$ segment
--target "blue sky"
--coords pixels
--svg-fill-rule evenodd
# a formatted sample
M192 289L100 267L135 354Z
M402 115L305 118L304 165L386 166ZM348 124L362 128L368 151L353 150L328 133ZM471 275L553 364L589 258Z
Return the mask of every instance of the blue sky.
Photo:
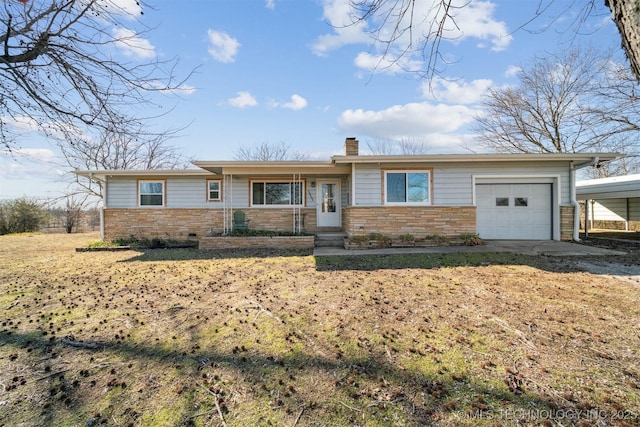
M117 54L127 61L179 58L178 74L187 75L190 70L197 69L178 96L155 99L170 113L157 121L157 130L187 126L172 142L193 160L230 160L241 146L247 148L263 143L276 144L283 143L313 159L326 159L342 152L344 137L358 137L362 152L367 150L367 142L404 139L425 144L429 153L462 153L470 146L479 151L469 127L484 93L490 88L515 83L514 70L537 54L549 53L562 46L591 44L621 52L619 36L602 1L594 2L597 8L576 32L574 25L585 2L576 0L513 0L473 1L455 12L458 29L452 28L451 40L442 41L441 52L452 63L429 84L414 73L406 73L393 66L376 70L371 65L379 63L379 51L368 36L366 26L341 26L347 19L347 0L157 0L151 9L145 9L142 21L153 29ZM66 191L68 175L54 146L26 127L21 130L20 146L13 156L0 152L0 200L24 196L42 198L59 196ZM406 57L406 67L420 67L421 57ZM540 16L532 22L527 22L541 10Z

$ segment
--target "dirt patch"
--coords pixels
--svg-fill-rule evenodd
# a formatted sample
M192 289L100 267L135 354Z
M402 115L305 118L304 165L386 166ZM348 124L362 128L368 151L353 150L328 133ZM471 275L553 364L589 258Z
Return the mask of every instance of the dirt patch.
M430 254L315 258L305 253L268 251L205 252L187 249L83 253L74 250L98 238L94 235L0 236L0 425L228 425L338 425L367 426L410 425L639 425L640 389L640 297L637 286L597 272L587 273L579 262L621 266L632 263L635 257L532 257L508 253Z

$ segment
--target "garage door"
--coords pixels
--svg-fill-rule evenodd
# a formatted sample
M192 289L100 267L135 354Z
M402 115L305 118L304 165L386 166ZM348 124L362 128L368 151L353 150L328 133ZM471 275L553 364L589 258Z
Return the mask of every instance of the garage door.
M476 184L476 211L477 231L481 238L488 239L549 240L553 238L552 219L553 215L552 204L552 184Z

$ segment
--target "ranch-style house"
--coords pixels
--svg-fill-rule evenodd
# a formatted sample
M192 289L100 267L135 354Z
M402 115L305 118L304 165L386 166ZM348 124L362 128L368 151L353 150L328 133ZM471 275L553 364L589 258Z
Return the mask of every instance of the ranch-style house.
M454 236L473 233L484 239L555 240L578 240L580 211L576 196L576 170L615 159L619 155L611 153L531 154L360 155L356 138L346 138L344 154L322 161L194 161L195 169L173 170L110 170L76 171L80 175L100 180L103 186L103 201L101 230L103 239L126 237L188 239L229 234L234 226L234 218L251 229L313 233L340 232L350 237L375 233L393 238L409 234L418 238L428 235Z

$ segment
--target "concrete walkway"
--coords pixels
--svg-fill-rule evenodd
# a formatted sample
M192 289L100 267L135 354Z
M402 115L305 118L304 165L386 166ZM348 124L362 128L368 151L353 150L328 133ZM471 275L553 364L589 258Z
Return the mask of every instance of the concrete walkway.
M334 247L319 247L314 249L314 256L355 255L428 253L465 253L474 252L478 253L489 252L508 252L529 255L568 256L607 255L623 255L627 253L608 249L594 247L577 243L560 241L517 241L495 240L486 242L481 246L449 246L398 248L370 249L350 250Z

